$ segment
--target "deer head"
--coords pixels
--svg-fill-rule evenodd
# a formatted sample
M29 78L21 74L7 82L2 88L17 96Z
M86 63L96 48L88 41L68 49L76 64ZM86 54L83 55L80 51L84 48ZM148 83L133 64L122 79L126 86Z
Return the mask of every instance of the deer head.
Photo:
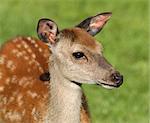
M123 76L107 61L103 55L103 48L101 44L96 42L96 41L93 36L100 32L106 23L110 18L112 14L109 12L105 12L107 13L102 13L95 16L90 17L86 19L79 24L74 27L74 28L60 30L59 32L57 24L53 21L49 19L45 19L45 18L39 20L37 30L38 35L40 39L46 43L49 47L52 53L51 61L53 61L58 67L62 74L64 78L68 79L70 82L81 83L96 84L104 86L102 87L110 88L119 87L123 82Z

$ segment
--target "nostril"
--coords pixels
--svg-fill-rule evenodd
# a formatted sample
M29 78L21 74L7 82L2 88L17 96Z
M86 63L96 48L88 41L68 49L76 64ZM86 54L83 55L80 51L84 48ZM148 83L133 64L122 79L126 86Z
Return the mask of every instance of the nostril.
M123 82L123 76L121 74L120 76L116 76L116 84L119 84Z
M113 77L115 78L114 79L117 81L119 81L121 78L122 77L117 75Z
M118 73L115 73L113 74L112 75L113 82L114 81L117 83L119 83L123 81L123 76Z
M118 72L116 72L112 74L111 77L113 83L114 81L115 86L118 87L121 85L122 85L123 81L123 76Z

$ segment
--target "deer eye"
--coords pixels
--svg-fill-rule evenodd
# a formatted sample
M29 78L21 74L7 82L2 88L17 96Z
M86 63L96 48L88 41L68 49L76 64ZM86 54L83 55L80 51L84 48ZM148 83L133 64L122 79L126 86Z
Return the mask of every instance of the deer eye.
M74 52L72 55L77 59L79 59L85 57L84 53L82 52Z

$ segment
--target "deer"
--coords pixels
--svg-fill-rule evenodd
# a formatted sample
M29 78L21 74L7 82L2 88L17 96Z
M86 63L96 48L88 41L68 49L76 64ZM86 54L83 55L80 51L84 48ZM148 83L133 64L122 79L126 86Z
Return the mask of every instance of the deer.
M110 18L112 14L111 12L104 12L87 18L77 25L71 28L67 28L60 30L57 25L53 20L46 18L40 19L37 25L37 32L39 39L31 37L24 37L20 36L15 38L8 41L1 47L0 52L0 122L3 123L91 123L91 119L85 94L84 93L82 87L83 84L96 84L97 86L101 86L108 89L117 88L123 83L123 76L107 61L103 55L103 49L102 44L97 42L94 36L99 33Z

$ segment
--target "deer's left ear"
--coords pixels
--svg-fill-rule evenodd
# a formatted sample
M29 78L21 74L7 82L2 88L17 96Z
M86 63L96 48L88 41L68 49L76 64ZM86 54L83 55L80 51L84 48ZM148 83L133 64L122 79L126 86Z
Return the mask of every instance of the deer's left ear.
M39 20L37 28L37 33L39 38L46 43L50 44L48 45L52 45L56 44L57 41L56 40L58 33L59 33L57 25L54 21L51 20L46 18L43 18Z
M78 27L84 29L91 35L94 36L99 32L100 32L106 23L110 18L112 14L111 12L106 12L104 13L98 14L95 16L90 17L84 20L79 24L75 27Z

